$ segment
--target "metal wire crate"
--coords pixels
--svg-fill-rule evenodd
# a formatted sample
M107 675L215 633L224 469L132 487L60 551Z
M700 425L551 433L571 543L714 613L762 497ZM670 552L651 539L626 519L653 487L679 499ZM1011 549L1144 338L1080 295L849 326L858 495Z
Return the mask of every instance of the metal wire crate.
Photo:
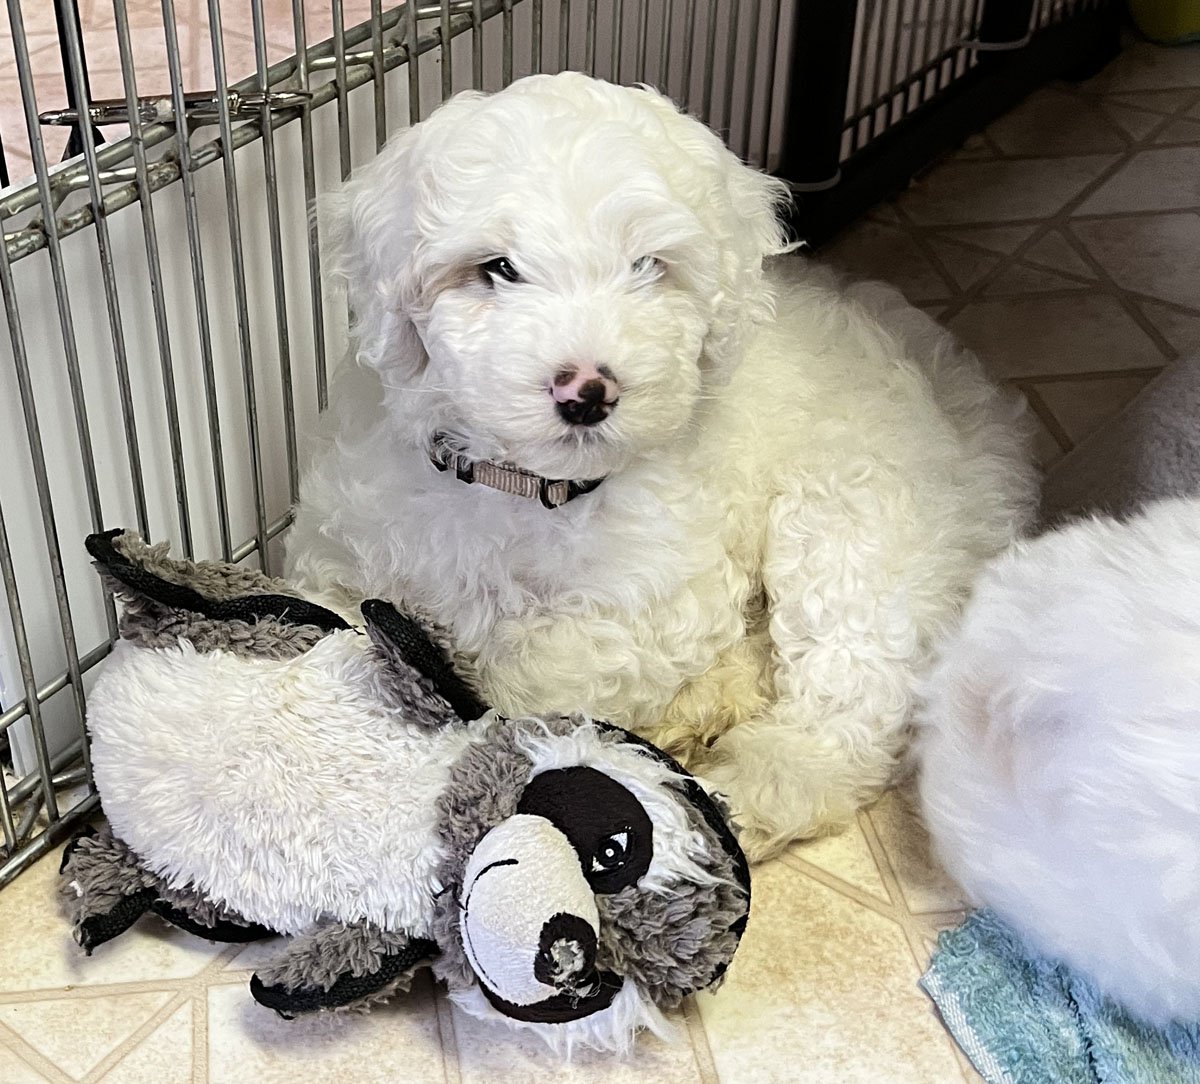
M654 83L719 130L743 158L794 181L798 191L838 190L869 151L968 78L1000 31L1030 36L1100 0L494 0L415 0L385 8L382 0L256 0L235 10L210 0L113 0L112 11L76 0L5 0L12 57L0 56L0 285L9 331L0 344L0 887L97 809L82 722L93 668L109 653L117 619L82 551L84 534L113 526L130 526L186 555L250 562L270 572L296 496L302 436L327 401L330 370L346 352L346 312L322 276L321 239L307 207L377 151L391 130L425 117L446 96L465 88L497 89L525 74L573 68L618 81Z

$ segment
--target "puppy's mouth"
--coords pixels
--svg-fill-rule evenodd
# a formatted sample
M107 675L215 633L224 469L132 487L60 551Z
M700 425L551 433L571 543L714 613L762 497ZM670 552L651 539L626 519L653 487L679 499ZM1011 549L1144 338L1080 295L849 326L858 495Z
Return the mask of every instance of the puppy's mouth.
M573 428L565 430L556 440L556 444L571 448L592 448L601 447L613 443L614 435L604 422L599 425L580 430Z

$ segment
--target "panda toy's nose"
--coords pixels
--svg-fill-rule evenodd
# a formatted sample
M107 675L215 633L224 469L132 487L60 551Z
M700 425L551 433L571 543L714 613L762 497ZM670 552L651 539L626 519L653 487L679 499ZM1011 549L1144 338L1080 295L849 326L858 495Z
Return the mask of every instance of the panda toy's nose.
M540 982L560 990L577 990L582 986L592 984L595 977L595 964L597 944L596 932L586 920L579 916L560 912L551 917L543 926L539 940L539 948L534 960L534 976Z

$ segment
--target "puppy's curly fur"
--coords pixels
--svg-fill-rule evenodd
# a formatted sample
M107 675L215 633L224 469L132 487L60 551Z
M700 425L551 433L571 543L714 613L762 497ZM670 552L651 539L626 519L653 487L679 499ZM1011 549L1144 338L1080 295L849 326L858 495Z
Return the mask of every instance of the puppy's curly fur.
M589 711L645 733L729 793L751 858L843 819L891 779L906 738L914 683L933 635L953 621L977 569L1025 527L1035 491L1020 406L987 383L976 360L896 293L877 284L847 288L791 259L768 273L763 261L786 250L777 214L785 186L742 165L709 130L651 90L618 87L572 73L528 78L495 95L463 94L393 140L331 204L336 269L348 286L356 353L305 478L289 549L289 575L330 603L373 594L431 613L479 675L482 694L503 713ZM597 490L555 511L436 472L427 456L435 432L453 432L470 454L557 478L606 479ZM554 410L554 375L577 362L608 367L621 391L615 410L597 426L572 426ZM483 269L503 255L517 282Z
M992 564L980 578L960 628L940 646L920 716L921 806L941 862L977 903L992 907L1041 951L1082 971L1135 1015L1158 1024L1200 1017L1200 804L1200 498L1159 501L1125 522L1107 518L1086 519L1017 547Z

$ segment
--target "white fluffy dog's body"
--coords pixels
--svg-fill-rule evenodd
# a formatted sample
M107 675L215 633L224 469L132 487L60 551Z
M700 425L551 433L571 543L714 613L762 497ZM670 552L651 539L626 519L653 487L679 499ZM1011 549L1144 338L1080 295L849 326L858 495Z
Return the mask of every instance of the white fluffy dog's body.
M1042 950L1081 969L1136 1014L1157 1022L1200 1019L1200 499L1161 502L1126 524L1110 520L1085 521L1021 546L986 571L968 607L960 630L944 645L931 675L918 745L923 810L941 860L978 903L991 905Z
M763 276L763 257L779 252L778 183L744 168L709 131L655 94L566 75L528 79L493 97L461 96L397 139L352 182L340 204L342 271L349 285L361 371L349 373L306 479L289 548L290 574L327 597L377 595L419 608L446 628L488 700L504 713L583 709L645 732L730 793L751 857L842 818L889 780L909 722L912 687L932 637L954 617L979 566L1025 526L1034 488L1017 409L985 381L976 361L892 291L870 286L843 291L816 271L783 285ZM507 462L551 478L605 479L597 489L559 508L462 482L430 465L429 446L436 433L451 432L475 460ZM600 366L620 396L599 425L570 426L555 409L555 372L579 358Z

